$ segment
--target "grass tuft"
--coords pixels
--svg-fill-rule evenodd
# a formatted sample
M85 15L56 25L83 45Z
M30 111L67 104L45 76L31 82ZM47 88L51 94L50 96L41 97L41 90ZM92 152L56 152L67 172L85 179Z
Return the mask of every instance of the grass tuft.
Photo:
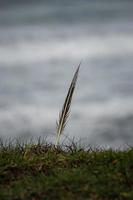
M62 200L63 199L77 199L81 200L88 199L100 200L123 199L133 199L133 148L123 151L118 150L116 151L109 149L110 150L95 149L89 148L85 150L74 145L61 147L60 146L56 147L54 145L45 143L39 143L37 144L29 144L27 149L27 144L5 145L4 144L0 146L0 200L27 200L32 199L36 200L43 199L51 200L56 199Z

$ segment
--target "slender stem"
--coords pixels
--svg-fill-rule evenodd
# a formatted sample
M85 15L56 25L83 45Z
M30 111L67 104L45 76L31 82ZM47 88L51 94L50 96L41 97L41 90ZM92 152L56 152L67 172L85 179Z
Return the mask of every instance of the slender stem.
M58 147L60 138L60 137L59 133L56 140L56 147Z

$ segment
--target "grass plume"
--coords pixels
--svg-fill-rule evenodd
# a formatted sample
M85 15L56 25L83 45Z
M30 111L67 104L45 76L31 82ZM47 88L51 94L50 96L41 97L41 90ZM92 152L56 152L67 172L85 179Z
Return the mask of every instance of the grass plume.
M57 135L56 146L58 146L61 134L62 134L64 129L66 125L67 120L69 115L71 103L73 94L76 84L78 76L78 74L80 66L81 63L80 63L74 75L69 88L67 95L65 99L65 101L62 108L61 113L59 115L59 121L57 123Z

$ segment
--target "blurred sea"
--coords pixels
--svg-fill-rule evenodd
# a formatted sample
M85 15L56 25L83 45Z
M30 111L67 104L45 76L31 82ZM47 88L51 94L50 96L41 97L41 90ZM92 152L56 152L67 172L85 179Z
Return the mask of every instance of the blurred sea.
M26 138L33 136L47 136L52 142L55 138L56 127L55 125L70 83L77 66L81 60L83 60L76 89L72 103L71 112L65 132L65 135L72 139L74 136L76 140L81 139L82 143L108 147L123 147L127 145L133 145L133 0L93 0L82 0L29 1L11 1L0 1L0 136L5 138L8 137L20 136Z

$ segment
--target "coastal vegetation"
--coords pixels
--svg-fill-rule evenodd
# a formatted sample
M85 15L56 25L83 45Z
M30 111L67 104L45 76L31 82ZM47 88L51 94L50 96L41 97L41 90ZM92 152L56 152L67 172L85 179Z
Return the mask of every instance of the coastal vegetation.
M101 149L91 149L93 148L84 149L73 143L68 146L57 147L51 144L43 143L39 142L36 144L22 144L18 143L14 144L3 144L1 141L0 150L0 200L54 200L63 200L67 199L71 200L75 199L79 200L92 199L96 200L133 199L133 147L123 151L108 149L109 150Z

